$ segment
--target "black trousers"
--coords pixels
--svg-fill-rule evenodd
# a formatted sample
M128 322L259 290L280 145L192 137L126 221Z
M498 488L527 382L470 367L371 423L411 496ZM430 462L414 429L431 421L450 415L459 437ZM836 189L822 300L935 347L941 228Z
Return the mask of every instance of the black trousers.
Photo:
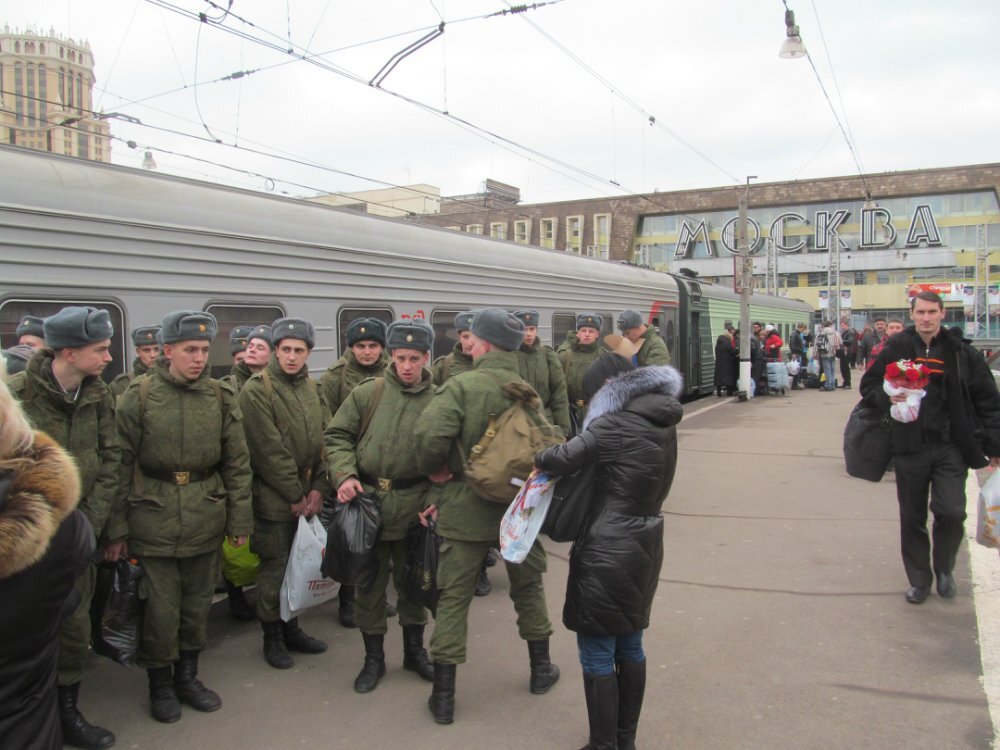
M851 386L851 365L848 356L846 355L838 355L841 377L843 382L842 385L847 386Z
M951 573L954 567L956 556L964 535L964 523L966 516L965 486L968 468L955 443L935 441L927 444L918 453L894 455L901 530L901 549L904 566L910 585L929 587L933 581L932 573ZM928 508L928 494L930 494L929 510L933 515L932 533L929 537L927 528ZM933 541L933 557L931 551Z

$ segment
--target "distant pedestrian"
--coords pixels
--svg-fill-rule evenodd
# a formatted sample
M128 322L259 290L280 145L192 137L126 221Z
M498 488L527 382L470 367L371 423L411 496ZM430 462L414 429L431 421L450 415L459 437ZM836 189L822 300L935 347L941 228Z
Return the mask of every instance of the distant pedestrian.
M842 342L840 336L835 329L832 321L824 321L823 326L815 338L815 352L820 361L822 375L826 378L821 389L829 391L836 390L836 376L835 369L838 353L842 347Z
M715 350L714 387L717 396L729 395L737 391L738 363L738 356L734 344L732 330L724 329L722 333L716 338Z

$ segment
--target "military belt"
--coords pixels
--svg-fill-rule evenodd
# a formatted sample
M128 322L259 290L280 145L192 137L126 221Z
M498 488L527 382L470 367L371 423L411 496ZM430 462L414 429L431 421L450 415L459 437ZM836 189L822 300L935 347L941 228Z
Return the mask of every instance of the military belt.
M405 490L419 485L428 481L426 477L420 477L408 479L400 479L378 478L363 474L358 477L362 483L378 487L381 492L388 492L394 490Z
M160 481L170 483L179 486L184 486L194 482L204 481L212 477L217 472L214 467L209 469L193 471L178 471L174 472L155 470L142 467L141 471L143 475Z

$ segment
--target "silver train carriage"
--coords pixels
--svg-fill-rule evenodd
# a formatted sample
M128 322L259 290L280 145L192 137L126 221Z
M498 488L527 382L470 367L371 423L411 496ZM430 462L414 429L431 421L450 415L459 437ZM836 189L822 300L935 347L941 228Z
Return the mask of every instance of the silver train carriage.
M714 341L727 321L738 321L738 298L728 289L662 273L449 230L354 213L311 202L0 145L0 334L2 348L14 344L14 329L23 314L47 316L69 303L109 309L116 331L112 349L115 361L104 374L108 379L129 367L128 332L135 326L158 323L167 312L181 308L205 310L217 316L222 334L239 324L269 323L283 315L309 319L316 325L316 346L309 365L316 374L342 355L348 322L360 315L392 320L422 316L436 330L435 357L450 351L457 338L453 323L456 312L487 306L539 309L541 340L556 347L573 328L576 311L601 312L607 334L621 310L634 308L659 329L685 379L687 396L712 392ZM800 302L755 295L753 315L789 332L796 322L812 318L812 308ZM227 373L231 363L225 334L213 343L210 358L213 376Z

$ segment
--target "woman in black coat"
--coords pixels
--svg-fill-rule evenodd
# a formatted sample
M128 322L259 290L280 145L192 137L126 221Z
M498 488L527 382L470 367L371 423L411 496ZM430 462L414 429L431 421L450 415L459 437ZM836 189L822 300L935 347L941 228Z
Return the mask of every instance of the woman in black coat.
M717 396L734 393L737 389L738 367L738 356L733 339L733 335L729 330L724 330L717 339L715 346L715 358L714 385Z
M682 376L671 366L652 366L633 369L631 362L616 354L606 352L586 370L584 390L593 394L584 426L597 440L599 454L589 517L584 531L572 547L563 623L577 633L590 728L589 749L633 749L645 685L645 657L642 645L642 631L647 628L663 558L663 519L659 511L673 481L677 455L676 428L684 412L677 398L682 388ZM564 444L547 449L536 458L536 466L556 476L571 473L583 467L587 449L579 436Z
M53 750L63 747L57 703L56 678L59 624L80 603L72 585L85 568L95 549L94 533L85 516L76 509L80 490L76 467L69 455L44 433L32 433L16 403L0 379L0 602L4 602L0 612L0 747L24 750Z

